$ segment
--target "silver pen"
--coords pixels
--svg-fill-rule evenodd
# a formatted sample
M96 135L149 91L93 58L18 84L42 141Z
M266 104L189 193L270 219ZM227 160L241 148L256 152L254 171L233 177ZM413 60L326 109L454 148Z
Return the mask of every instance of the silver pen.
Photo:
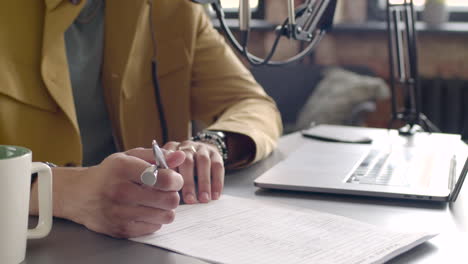
M152 148L154 156L155 161L155 165L152 165L144 170L140 177L142 183L148 186L153 186L155 185L157 180L158 170L160 168L166 169L168 168L164 155L162 151L155 140L153 140L152 144Z
M156 164L159 168L168 169L167 163L166 162L165 157L162 151L155 140L153 140L152 145L153 153L155 158L155 162Z

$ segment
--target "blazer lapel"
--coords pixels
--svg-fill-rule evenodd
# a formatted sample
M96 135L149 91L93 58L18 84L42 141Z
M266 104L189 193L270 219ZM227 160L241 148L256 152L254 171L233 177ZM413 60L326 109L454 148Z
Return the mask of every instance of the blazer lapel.
M45 0L46 6L47 11L50 11L54 9L63 1L65 0Z
M120 104L122 89L122 84L134 39L139 18L147 3L147 0L111 0L106 6L105 16L104 57L102 76L104 92L109 111L109 116L112 122L115 139L118 149L122 149L121 120L121 113Z
M178 1L168 0L136 0L132 1L124 0L112 0L106 5L105 24L104 58L103 71L103 84L106 100L109 110L109 115L112 121L115 138L118 148L123 149L126 140L134 132L135 128L128 124L128 108L125 108L125 98L133 97L133 92L142 90L133 86L151 81L151 76L145 71L134 72L140 70L132 63L141 64L141 60L148 60L147 67L151 68L150 58L145 56L151 56L152 52L147 52L152 49L149 11L152 1L154 13L152 19L156 41L157 54L157 61L164 66L158 69L158 76L180 67L180 60L173 61L169 54L164 54L164 47L175 42L171 39L163 39L173 35L178 35L180 33L166 34L173 30L167 20L170 13L175 11ZM153 124L148 124L145 129L152 132L157 138L160 133L159 123L155 115ZM161 92L163 97L167 97L163 88Z
M78 5L74 5L66 0L46 0L46 10L44 22L44 27L42 49L41 74L48 91L56 102L76 128L79 132L69 75L64 38L64 33L78 15L84 3L84 0Z
M105 18L105 28L104 61L106 69L116 74L120 75L124 72L126 64L133 41L133 37L136 31L137 22L146 1L147 0L134 0L130 1L126 0L112 0L106 5Z

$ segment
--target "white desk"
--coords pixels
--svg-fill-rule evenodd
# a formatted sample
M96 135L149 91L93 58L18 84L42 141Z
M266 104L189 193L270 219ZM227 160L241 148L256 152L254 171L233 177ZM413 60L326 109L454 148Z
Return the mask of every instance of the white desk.
M395 228L400 227L411 230L416 229L436 230L441 232L441 235L422 245L394 259L389 263L468 263L468 186L463 188L457 202L453 204L398 200L295 192L265 190L254 187L253 180L265 171L284 158L305 140L311 140L302 137L298 134L292 134L281 139L277 150L267 159L247 169L227 173L224 193L245 198L271 200L282 203L305 207L344 216L383 227ZM29 241L25 263L38 263L42 264L67 263L164 263L172 264L181 263L206 263L199 260L177 254L158 248L125 240L115 239L89 231L84 227L62 219L55 219L51 234L45 239Z

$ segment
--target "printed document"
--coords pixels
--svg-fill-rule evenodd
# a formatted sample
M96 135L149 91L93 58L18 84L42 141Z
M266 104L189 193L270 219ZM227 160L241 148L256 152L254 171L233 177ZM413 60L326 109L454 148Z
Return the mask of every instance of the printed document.
M382 263L432 238L436 234L422 233L409 233L387 230L365 223L344 217L301 208L261 201L223 195L221 199L207 204L183 205L178 207L175 221L155 233L150 235L132 239L137 242L149 244L214 263L234 263L238 264L247 263L265 264L304 263L331 263L335 264L370 263Z

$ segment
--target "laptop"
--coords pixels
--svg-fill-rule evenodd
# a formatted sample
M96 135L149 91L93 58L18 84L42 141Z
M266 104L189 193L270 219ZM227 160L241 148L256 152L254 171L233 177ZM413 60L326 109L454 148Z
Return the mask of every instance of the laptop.
M452 202L456 200L468 170L468 149L461 139L459 135L451 134L419 132L411 136L400 136L396 130L328 125L320 125L301 132L309 139L286 158L277 164L254 181L255 186L263 188L272 189L371 196L419 200L442 201Z

